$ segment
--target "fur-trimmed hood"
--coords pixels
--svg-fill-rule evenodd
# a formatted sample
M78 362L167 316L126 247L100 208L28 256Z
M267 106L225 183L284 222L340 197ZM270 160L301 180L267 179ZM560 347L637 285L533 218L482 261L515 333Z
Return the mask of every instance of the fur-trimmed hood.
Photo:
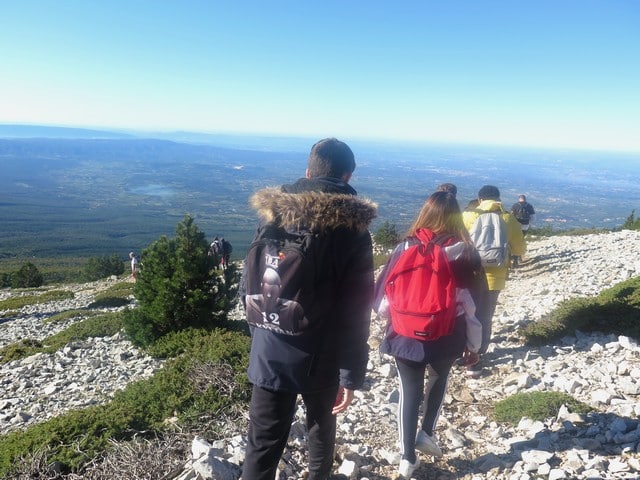
M377 215L377 205L370 200L359 198L352 194L330 193L310 190L293 193L288 193L279 188L266 188L255 193L250 199L250 203L264 222L276 222L286 228L298 228L303 227L319 232L341 228L352 229L361 232L367 230L370 223Z

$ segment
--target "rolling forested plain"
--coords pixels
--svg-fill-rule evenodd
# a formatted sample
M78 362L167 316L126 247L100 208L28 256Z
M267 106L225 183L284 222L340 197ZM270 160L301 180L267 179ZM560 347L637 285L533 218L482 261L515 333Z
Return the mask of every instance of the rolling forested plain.
M129 251L141 251L161 235L173 236L176 224L189 213L208 237L225 236L234 246L234 257L243 256L258 219L248 206L248 198L256 189L292 182L304 174L307 154L314 139L280 139L260 137L212 136L182 133L151 138L114 132L100 132L71 129L12 129L0 127L0 264L33 258L81 258L118 253L125 259ZM615 228L635 209L640 210L639 156L599 152L551 151L486 146L397 144L346 140L355 152L358 166L351 183L363 195L378 203L380 207L373 229L388 220L403 232L427 196L443 181L457 184L461 207L474 198L480 186L492 183L500 188L504 204L509 206L524 192L537 211L537 225L559 230L573 228Z

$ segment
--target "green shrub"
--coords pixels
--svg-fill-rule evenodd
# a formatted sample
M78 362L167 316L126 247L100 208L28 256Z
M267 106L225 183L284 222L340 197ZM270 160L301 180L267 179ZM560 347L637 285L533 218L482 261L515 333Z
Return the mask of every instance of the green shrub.
M39 294L35 293L18 297L13 297L0 301L0 310L19 309L25 306L45 303L62 300L70 299L74 298L74 293L66 290L52 290L50 291Z
M133 295L134 291L134 283L127 281L122 281L109 286L106 290L97 293L95 297L96 299L100 299L103 297L115 297L126 298Z
M95 257L89 258L83 268L81 275L81 279L84 281L93 281L114 275L118 276L124 274L124 260L117 254L115 253L109 256Z
M635 215L635 210L632 210L631 214L627 218L623 224L621 228L623 229L636 230L640 230L640 218L636 218Z
M591 332L598 331L620 335L625 335L640 341L640 284L640 277L635 277L601 292L596 298L576 298L563 301L552 311L544 316L539 320L524 327L521 332L527 344L535 346L544 345L567 335L574 335L576 331Z
M134 284L130 282L121 282L113 285L107 289L95 295L94 300L88 307L90 309L115 308L127 305L131 303L131 298L133 295Z
M145 346L170 332L191 328L212 328L216 322L213 312L229 309L230 304L227 285L233 284L223 280L213 269L213 257L208 256L208 243L205 236L194 223L192 217L188 216L176 226L176 236L173 240L162 236L143 252L145 263L144 269L140 272L133 291L139 303L139 308L127 311L125 317L125 330L135 344Z
M217 329L207 335L196 335L189 341L188 353L169 361L151 378L131 383L123 390L116 393L112 401L107 404L70 412L33 426L22 432L15 432L0 437L0 476L8 474L19 458L31 452L49 449L48 462L60 461L64 471L80 471L83 464L108 447L110 440L128 440L134 435L152 434L164 428L164 420L180 411L182 421L197 423L200 418L216 413L232 412L240 404L244 410L249 398L250 388L245 374L248 362L249 338L244 334ZM204 365L214 368L214 372L225 372L224 378L207 378L196 374Z
M82 317L86 318L101 314L97 311L93 311L85 309L74 309L70 310L59 312L43 320L43 323L51 323L60 322Z
M27 288L40 287L43 283L43 276L35 265L31 262L27 262L17 271L11 274L11 284L12 288Z
M0 364L7 363L27 357L39 352L43 351L44 348L42 342L29 339L23 339L19 341L0 348Z
M389 221L385 221L382 226L378 229L374 235L374 239L377 244L382 246L385 248L392 248L401 241L401 235L397 232L397 228L395 224L390 223Z
M510 423L515 425L524 417L534 420L541 421L557 416L561 406L565 405L570 412L577 413L586 413L592 411L591 407L578 401L572 397L566 394L558 392L526 392L516 394L499 401L494 404L494 417L497 421Z
M193 347L197 343L197 339L201 337L207 337L211 334L209 330L205 329L188 328L180 331L169 332L155 341L145 349L148 354L156 358L169 358L176 357L184 353Z

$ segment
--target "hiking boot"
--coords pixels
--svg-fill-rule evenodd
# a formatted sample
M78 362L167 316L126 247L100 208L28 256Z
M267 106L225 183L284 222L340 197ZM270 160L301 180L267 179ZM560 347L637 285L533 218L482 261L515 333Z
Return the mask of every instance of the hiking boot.
M420 430L417 435L416 440L416 449L425 454L432 455L435 457L442 457L443 454L441 450L436 441L435 436L428 435L424 430Z
M412 476L413 473L419 465L421 461L417 457L414 463L412 463L406 459L401 459L398 472L401 478L405 480L409 480Z

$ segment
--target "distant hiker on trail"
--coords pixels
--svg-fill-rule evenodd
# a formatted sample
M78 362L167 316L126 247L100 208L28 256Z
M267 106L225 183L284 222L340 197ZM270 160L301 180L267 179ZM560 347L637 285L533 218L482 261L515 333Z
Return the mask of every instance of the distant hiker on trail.
M397 416L401 450L400 477L409 480L420 462L415 450L437 457L443 456L435 436L436 423L443 403L451 367L461 355L465 365L471 366L479 360L478 352L482 341L482 327L475 315L475 305L472 297L480 295L486 290L486 279L478 254L469 241L455 197L447 192L438 190L427 199L409 231L407 239L396 247L376 284L374 306L380 317L387 319L386 333L379 350L395 358L399 377L400 397ZM442 312L440 304L426 311L427 304L417 304L430 295L439 298L449 295L451 301L446 303L447 315L438 318L438 323L423 326L425 313ZM446 323L448 332L434 339L425 338ZM424 416L417 430L420 403L424 403ZM407 257L411 258L414 273L409 273ZM428 370L428 384L425 393L424 382ZM417 320L408 315L415 311ZM435 253L433 257L428 256L430 250Z
M233 249L232 245L222 236L220 240L222 252L222 266L223 270L227 269L229 265L231 253L232 253Z
M535 211L532 205L528 203L524 194L520 194L517 201L511 208L511 213L518 221L520 223L523 236L526 235L535 217ZM514 255L512 258L512 265L517 268L520 257Z
M131 274L134 282L138 281L137 280L137 276L140 266L140 257L137 255L132 251L129 254L131 270Z
M372 241L368 228L376 213L376 204L356 197L356 192L348 183L355 168L354 155L348 145L334 138L319 140L311 149L305 177L283 187L262 189L252 196L251 205L258 211L261 223L246 256L239 290L251 330L251 343L248 376L253 386L249 410L249 429L242 478L248 480L274 480L280 460L287 442L299 394L306 408L308 472L295 471L293 477L320 480L330 479L335 453L336 415L346 410L354 398L354 390L362 388L368 361L368 342L374 279ZM288 308L295 301L299 308ZM309 262L307 254L317 260ZM274 300L273 295L284 296ZM282 243L286 248L277 248Z
M517 201L511 208L511 213L518 221L521 225L521 229L524 236L526 234L530 226L534 222L535 212L534 207L529 203L528 203L524 194L520 194Z
M489 289L484 296L476 301L476 314L482 325L483 338L480 354L485 353L490 342L492 329L492 320L500 291L505 287L509 268L511 255L521 256L525 253L526 247L520 225L513 215L505 211L500 200L500 193L497 187L485 184L478 192L479 205L475 209L463 212L463 221L481 257L486 274ZM467 374L472 377L479 377L482 373L481 362L467 369Z
M218 236L215 236L213 240L210 245L208 255L212 257L215 271L220 268L220 263L222 260L222 244Z

